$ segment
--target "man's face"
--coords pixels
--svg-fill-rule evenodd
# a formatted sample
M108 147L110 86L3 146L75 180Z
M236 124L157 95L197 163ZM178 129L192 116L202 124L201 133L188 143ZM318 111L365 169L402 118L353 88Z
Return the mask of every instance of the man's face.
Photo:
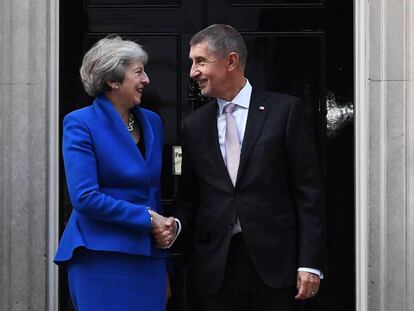
M192 64L190 72L190 77L196 80L201 90L202 95L209 97L218 97L223 98L226 90L228 75L227 67L228 63L227 58L222 58L210 52L207 45L207 42L203 41L203 42L191 46L189 56L190 60Z

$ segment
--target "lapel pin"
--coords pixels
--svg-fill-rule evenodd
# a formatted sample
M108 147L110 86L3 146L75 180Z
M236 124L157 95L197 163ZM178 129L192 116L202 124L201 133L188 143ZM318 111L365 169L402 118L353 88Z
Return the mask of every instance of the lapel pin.
M265 109L265 107L263 106L259 106L258 110L259 108L259 111L264 111Z

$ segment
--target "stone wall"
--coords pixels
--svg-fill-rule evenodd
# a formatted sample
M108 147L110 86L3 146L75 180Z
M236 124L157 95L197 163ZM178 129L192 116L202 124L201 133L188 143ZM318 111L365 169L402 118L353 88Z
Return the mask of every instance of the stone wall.
M414 310L414 289L413 285L414 273L414 135L413 61L414 51L414 0L382 0L369 2L369 32L368 43L369 75L368 90L369 94L368 119L369 142L368 169L369 173L368 204L369 233L368 258L368 309L374 311L393 311Z
M46 310L47 300L47 152L47 48L48 43L47 0L31 0L7 1L0 1L0 153L0 311L37 310Z

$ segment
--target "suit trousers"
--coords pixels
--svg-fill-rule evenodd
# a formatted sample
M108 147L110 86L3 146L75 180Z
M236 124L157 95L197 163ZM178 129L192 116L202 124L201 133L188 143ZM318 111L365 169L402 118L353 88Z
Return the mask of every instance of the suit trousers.
M252 263L243 239L242 233L237 233L232 239L227 259L225 272L222 284L219 292L215 295L199 297L200 309L204 311L277 311L295 311L298 307L301 309L300 302L294 299L297 292L295 287L276 289L270 287L263 282L256 271Z

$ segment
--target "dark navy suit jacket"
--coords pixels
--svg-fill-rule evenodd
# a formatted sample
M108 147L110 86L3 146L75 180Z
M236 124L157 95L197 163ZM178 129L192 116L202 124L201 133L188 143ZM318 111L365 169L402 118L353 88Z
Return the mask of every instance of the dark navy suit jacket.
M169 252L154 247L151 236L151 222L148 207L162 214L160 187L160 175L162 163L163 131L162 123L158 115L148 110L137 107L133 111L143 130L146 151L144 159L118 113L110 101L104 96L98 96L92 105L72 112L65 117L63 125L63 154L68 188L73 210L60 242L54 262L59 263L69 260L77 247L84 247L91 250L114 251L141 255L161 257L167 256Z

